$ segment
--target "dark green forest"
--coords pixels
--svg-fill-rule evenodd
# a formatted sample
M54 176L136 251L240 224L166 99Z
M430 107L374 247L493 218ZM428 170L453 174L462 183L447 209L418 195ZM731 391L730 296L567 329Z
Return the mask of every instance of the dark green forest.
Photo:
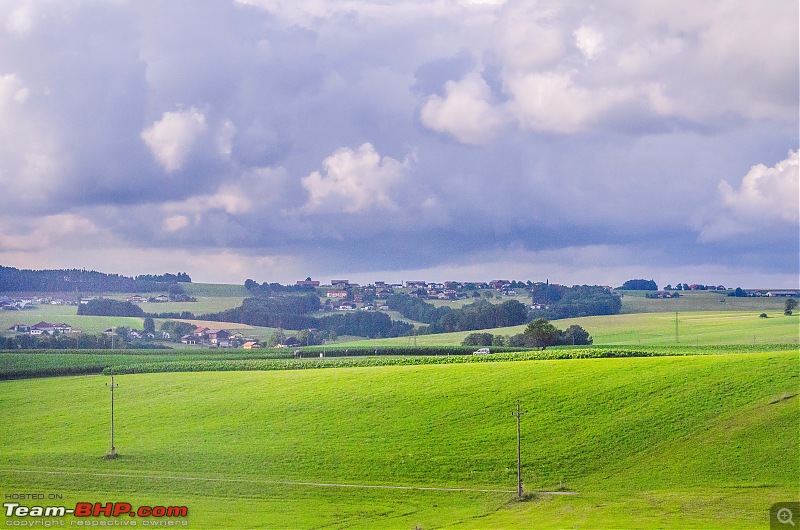
M10 267L0 266L0 292L76 292L81 293L104 292L120 292L120 293L165 291L169 285L180 282L187 283L191 282L189 275L185 273L154 275L142 275L134 277L129 277L117 274L110 274L82 269L56 270L29 270Z

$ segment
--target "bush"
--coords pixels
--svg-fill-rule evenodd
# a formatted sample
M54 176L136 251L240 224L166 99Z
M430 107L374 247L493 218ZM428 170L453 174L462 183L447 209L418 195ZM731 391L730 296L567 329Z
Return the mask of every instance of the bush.
M472 333L465 338L462 343L463 346L492 346L494 342L494 336L490 333Z
M144 311L138 306L130 302L102 298L91 300L86 304L79 305L77 315L105 316L136 317L145 317Z

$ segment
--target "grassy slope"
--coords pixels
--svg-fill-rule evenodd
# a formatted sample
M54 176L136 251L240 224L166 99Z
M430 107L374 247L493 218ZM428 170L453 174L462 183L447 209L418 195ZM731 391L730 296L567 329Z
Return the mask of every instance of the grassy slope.
M110 327L125 326L142 328L142 318L77 316L77 306L38 305L33 309L21 311L0 311L0 331L4 331L16 323L31 325L43 320L49 322L65 322L88 333L98 333ZM243 285L211 284L182 284L187 293L197 298L197 302L177 303L145 303L139 304L145 312L156 313L189 311L197 315L213 313L240 306L243 300L248 294ZM124 300L133 293L125 294L113 293L105 296L112 299ZM146 293L150 296L158 293Z
M782 312L785 306L785 298L771 297L730 297L708 291L695 291L683 292L679 298L663 299L649 299L645 297L646 291L625 291L622 300L622 313L640 313L663 312L688 311L743 311L760 313L761 312Z
M40 305L33 309L21 311L0 311L0 332L4 332L8 335L15 335L7 329L16 324L32 325L42 321L54 323L64 322L89 334L97 334L109 328L125 326L140 330L143 326L143 319L134 317L105 317L77 315L77 306ZM139 304L147 312L188 311L200 313L220 311L241 305L242 298L202 298L196 303L156 303ZM235 323L224 323L209 321L177 319L202 326L232 331L239 330L247 330L246 335L266 340L276 329ZM157 329L165 319L156 319ZM118 297L124 300L124 296Z
M249 292L245 288L243 284L217 284L195 283L186 283L181 285L189 295L197 297L233 297L244 298L250 296Z
M97 334L106 329L121 326L127 326L141 329L143 319L131 317L111 317L77 316L77 306L39 305L33 309L20 311L0 311L0 331L5 331L15 324L33 325L41 321L53 323L59 323L63 322L80 329L85 333Z
M132 500L136 502L189 504L194 527L259 526L422 527L555 527L762 526L769 504L798 496L798 357L794 352L727 356L502 363L280 372L162 374L118 377L117 444L124 457L111 463L100 458L107 449L108 393L100 377L82 377L0 383L0 421L15 428L0 430L2 469L68 470L276 480L481 487L515 489L515 430L510 411L518 398L530 413L522 419L526 486L551 489L562 483L582 494L576 497L542 497L536 502L510 503L508 494L329 489L266 484L0 473L4 491L64 491L73 500Z
M759 318L759 312L728 311L702 312L682 312L678 314L678 343L686 345L745 344L791 344L800 342L800 315L785 316L782 311L767 312L768 318ZM573 324L580 325L590 333L596 345L672 345L676 343L675 328L675 317L674 313L652 313L589 317L566 319L551 321L555 326L562 330ZM467 335L474 332L470 331L412 337L403 337L365 341L358 344L366 345L417 345L422 346L459 345ZM505 328L488 329L479 331L508 336L520 333L525 330L525 325Z

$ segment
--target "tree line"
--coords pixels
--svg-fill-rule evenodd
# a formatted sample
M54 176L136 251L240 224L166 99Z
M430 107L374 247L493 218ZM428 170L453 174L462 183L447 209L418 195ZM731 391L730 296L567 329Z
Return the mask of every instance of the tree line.
M579 285L569 287L557 285L548 285L538 284L532 293L534 305L531 311L531 318L542 318L551 320L589 316L618 314L622 307L622 301L620 296L604 287L599 286Z
M387 297L387 305L389 309L397 311L406 318L427 324L419 329L417 334L426 334L441 333L511 326L522 324L527 321L527 309L525 305L516 300L509 300L499 304L492 304L486 301L481 301L456 309L447 306L437 307L417 297L400 294Z
M247 279L244 283L246 290L255 296L262 297L266 297L289 293L315 293L315 288L311 285L284 285L274 282L270 283L266 282L260 284L251 279Z
M320 309L321 305L318 297L312 293L297 295L285 295L266 298L262 297L246 298L240 307L213 314L201 315L199 319L226 322L235 322L264 327L299 330L308 329L315 329L332 333L336 335L350 335L377 338L393 337L405 335L413 329L412 325L391 319L388 314L372 311L361 311L318 317L309 315Z
M587 331L578 325L571 325L565 330L560 330L544 319L537 319L529 324L523 332L509 337L487 333L472 333L465 338L461 345L469 346L521 347L543 349L549 346L564 345L591 345L594 341Z
M40 335L18 334L12 337L0 337L0 350L34 349L38 350L55 349L162 349L167 347L147 339L130 340L127 336L128 327L117 327L112 336L102 333L96 335L80 333L67 334L57 333L53 334L45 333Z
M189 275L185 273L157 275L143 275L135 277L129 277L117 274L109 274L82 269L56 270L31 270L0 266L0 292L18 292L22 291L53 292L151 292L164 291L167 285L179 282L191 282Z

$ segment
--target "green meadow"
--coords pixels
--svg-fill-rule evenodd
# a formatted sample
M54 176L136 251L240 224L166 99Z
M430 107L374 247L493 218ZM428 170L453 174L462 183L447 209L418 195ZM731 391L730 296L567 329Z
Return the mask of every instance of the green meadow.
M109 447L109 394L106 376L85 376L0 382L1 492L61 493L67 505L78 501L189 506L188 523L195 528L540 528L766 527L770 504L799 499L800 389L797 350L756 353L673 357L502 362L264 372L165 373L116 376L116 442L121 458L104 460ZM516 423L511 414L518 399L522 404L522 458L526 500L516 501ZM560 490L576 495L538 493Z
M0 311L0 331L4 331L16 324L32 325L42 321L53 323L66 323L81 330L85 333L97 334L109 328L114 328L120 326L127 326L141 329L143 319L131 317L105 317L77 315L77 307L65 305L39 305L32 309L17 311Z
M127 502L137 505L189 506L188 524L194 528L765 528L772 503L800 499L800 317L783 315L784 299L735 299L708 292L693 292L672 300L651 300L636 292L625 292L622 315L553 320L560 330L577 323L593 335L594 345L585 355L616 347L652 352L653 357L552 360L525 360L569 355L561 349L504 356L429 359L399 356L287 360L289 352L185 349L164 351L3 353L0 371L10 377L41 377L0 383L0 493L57 493L67 506L79 502ZM0 312L0 332L17 323L66 322L90 334L122 325L141 329L143 319L77 316L75 306L39 306L33 310ZM243 286L187 284L185 290L199 302L176 304L142 304L145 311L215 312L239 305L247 293ZM221 371L116 375L115 442L121 457L108 461L110 399L107 376L65 375L148 364L159 370L187 364ZM365 341L343 336L327 352L356 347L458 346L470 332ZM512 414L518 399L522 404L522 459L526 498L516 499L516 423ZM274 329L193 321L267 339ZM507 336L523 332L524 326L481 331ZM3 526L16 521L0 516Z
M800 340L800 315L787 316L780 310L766 312L767 318L760 318L760 312L732 311L706 311L678 312L676 333L676 314L664 312L610 315L555 320L551 323L562 330L574 324L582 326L592 337L595 345L643 345L648 346L699 345L730 345L797 344ZM436 346L460 344L472 331L359 341L359 345ZM524 332L524 326L479 330L497 335L510 336Z
M712 291L682 291L679 298L659 299L646 298L647 291L620 291L622 295L622 313L636 313L702 311L742 311L759 313L764 312L783 312L785 305L786 298L776 297L731 297Z
M20 311L0 311L0 333L15 334L7 330L16 324L33 325L41 321L56 323L64 322L88 334L98 334L107 329L123 326L142 330L144 319L135 317L114 317L77 315L77 306L59 305L38 305L33 308ZM155 313L191 311L197 314L218 312L241 305L243 298L214 297L206 299L200 299L195 303L144 303L140 304L145 311ZM177 319L196 324L214 328L221 328L231 331L240 331L250 336L265 340L276 330L272 328L260 327L236 323L224 323L199 320ZM155 319L157 327L167 319ZM112 297L124 300L125 296Z

